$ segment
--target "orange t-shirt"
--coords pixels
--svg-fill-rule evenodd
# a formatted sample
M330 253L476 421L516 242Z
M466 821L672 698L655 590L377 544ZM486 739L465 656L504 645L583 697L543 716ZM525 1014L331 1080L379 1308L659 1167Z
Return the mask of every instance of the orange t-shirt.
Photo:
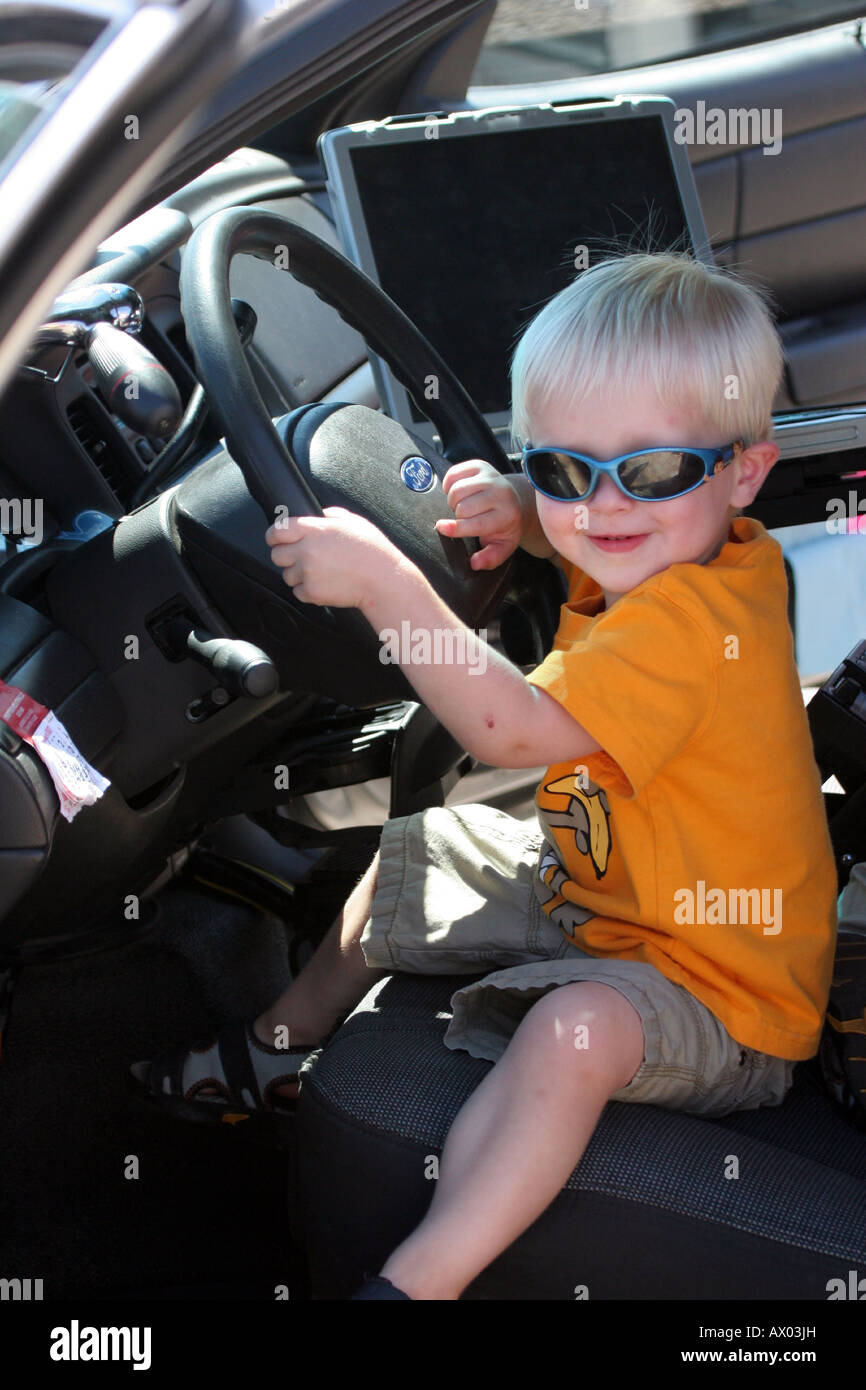
M579 765L563 762L549 768L536 793L538 816L546 841L535 886L547 913L572 941L590 955L647 961L706 1005L738 1043L792 1061L809 1058L817 1051L831 978L836 936L836 871L786 613L787 589L781 547L754 518L735 518L718 556L707 564L677 563L645 580L606 611L600 586L571 565L569 592L551 653L528 678L562 704L602 747Z

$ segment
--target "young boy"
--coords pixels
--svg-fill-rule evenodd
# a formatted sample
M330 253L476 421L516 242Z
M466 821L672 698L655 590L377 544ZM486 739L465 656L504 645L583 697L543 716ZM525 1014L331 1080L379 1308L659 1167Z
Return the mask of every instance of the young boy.
M286 1093L287 1055L267 1043L282 1024L301 1056L387 972L493 973L455 993L446 1043L496 1063L459 1113L448 1136L429 1213L356 1298L453 1299L546 1209L574 1170L608 1101L642 1102L709 1115L783 1102L796 1061L816 1054L827 999L835 943L835 869L786 616L787 591L781 549L758 522L741 516L777 459L770 412L782 371L781 346L760 295L728 274L678 254L640 255L598 263L553 299L527 327L511 364L515 436L525 438L524 477L504 478L478 459L451 466L443 483L456 518L437 524L443 535L480 537L474 567L497 566L519 545L562 562L570 585L552 651L529 677L489 647L485 663L404 666L419 697L475 758L501 768L548 766L537 793L538 832L486 807L440 808L386 823L377 857L310 964L248 1032L250 1058L273 1089ZM463 627L418 571L373 524L331 507L322 518L296 518L267 532L273 560L302 602L359 607L375 631ZM219 1068L216 1050L200 1058L206 1078Z

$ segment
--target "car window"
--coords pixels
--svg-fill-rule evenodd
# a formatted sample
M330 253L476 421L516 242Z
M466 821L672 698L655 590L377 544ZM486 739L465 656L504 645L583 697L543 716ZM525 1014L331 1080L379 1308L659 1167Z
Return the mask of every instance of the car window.
M796 661L801 680L830 673L866 632L866 503L859 514L855 507L829 509L827 520L803 525L771 529L770 533L780 544L793 572L795 594L794 617Z
M499 0L472 78L472 85L480 86L572 78L647 65L764 40L863 15L863 3L840 4L830 0L754 0L746 4L734 0Z
M46 93L52 83L18 83L0 79L0 163L9 154L26 130L43 113Z

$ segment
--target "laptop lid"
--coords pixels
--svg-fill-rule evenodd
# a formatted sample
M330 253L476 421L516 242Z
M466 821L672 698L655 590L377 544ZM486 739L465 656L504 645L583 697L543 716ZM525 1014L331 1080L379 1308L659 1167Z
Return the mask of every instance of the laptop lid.
M664 96L620 96L612 100L420 114L354 124L324 133L318 141L337 229L345 254L395 300L449 364L507 450L510 443L510 359L519 336L539 309L588 265L615 250L687 250L710 265L713 259L685 146L675 139L674 103ZM385 411L428 441L437 440L433 426L379 357L369 353L378 392Z

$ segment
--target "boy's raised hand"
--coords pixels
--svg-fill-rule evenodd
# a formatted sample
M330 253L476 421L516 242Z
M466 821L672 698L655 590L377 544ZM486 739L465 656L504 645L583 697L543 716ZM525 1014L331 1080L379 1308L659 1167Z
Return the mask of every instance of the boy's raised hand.
M443 488L449 505L455 513L454 519L443 519L436 522L437 531L448 538L479 537L484 547L471 555L470 564L474 570L493 569L502 564L519 546L523 537L525 521L518 493L509 480L488 463L478 458L451 465L443 479Z

